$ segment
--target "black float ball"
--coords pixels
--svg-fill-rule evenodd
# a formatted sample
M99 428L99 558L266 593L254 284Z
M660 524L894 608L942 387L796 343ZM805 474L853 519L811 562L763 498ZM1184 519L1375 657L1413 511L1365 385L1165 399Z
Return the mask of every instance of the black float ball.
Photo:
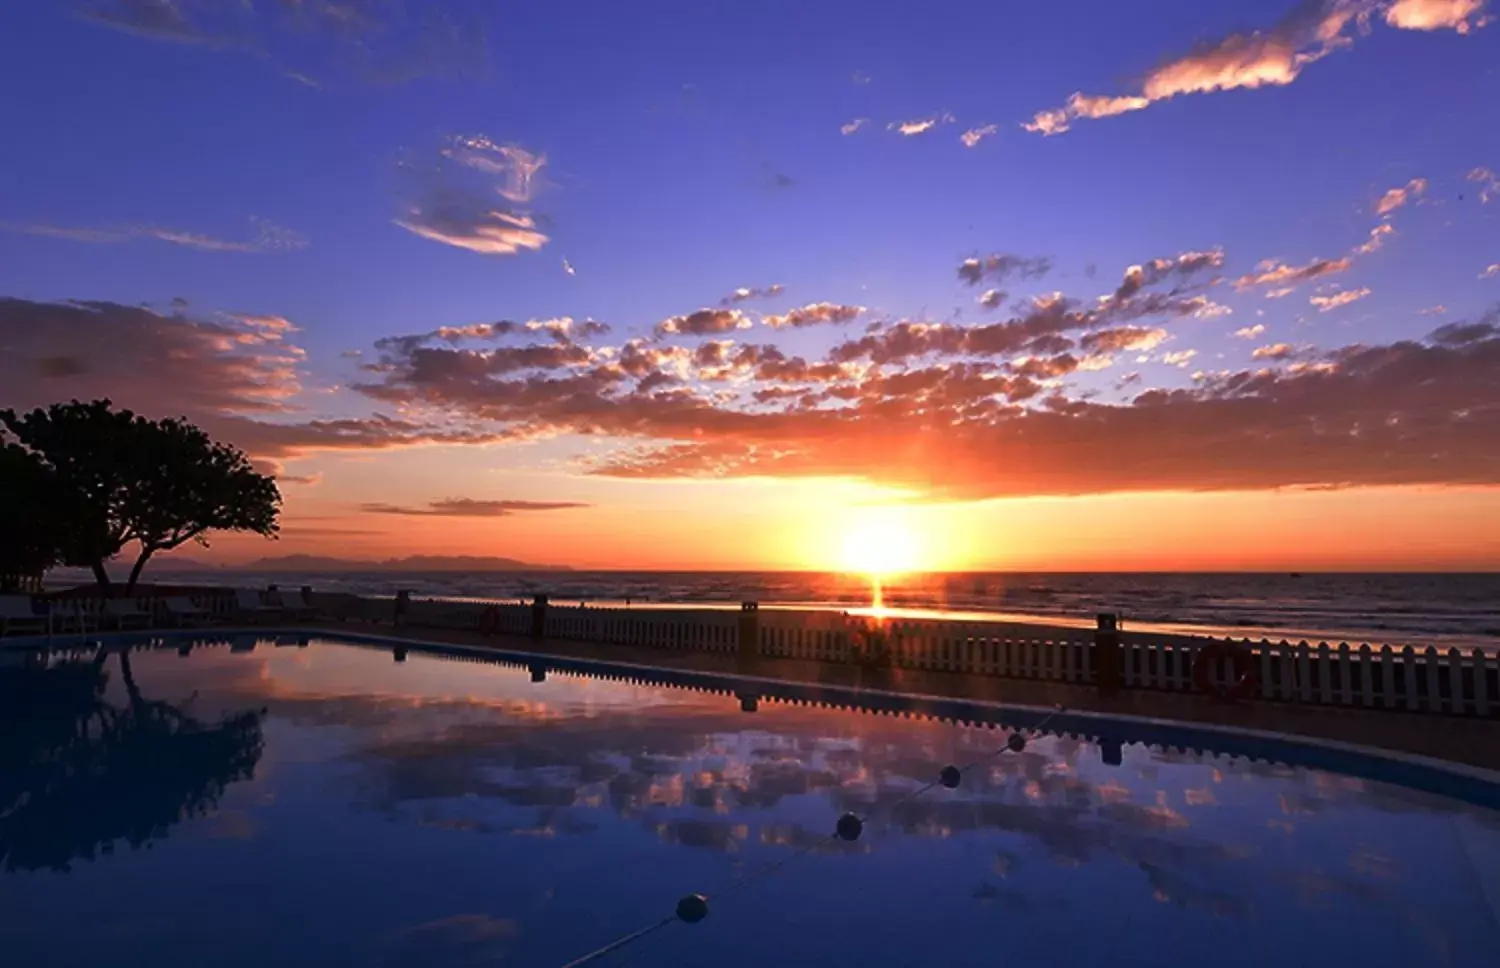
M949 765L943 768L940 774L940 779L943 785L950 789L954 789L959 786L961 779L961 774L957 767Z
M836 833L841 839L852 842L858 839L862 832L863 822L859 817L852 813L845 813L837 820Z
M1026 746L1026 738L1019 733L1012 733L1007 740L1007 747L1010 751L1018 753L1024 750Z
M680 899L676 908L676 915L681 921L691 924L700 922L707 917L709 911L707 898L700 894L689 894Z

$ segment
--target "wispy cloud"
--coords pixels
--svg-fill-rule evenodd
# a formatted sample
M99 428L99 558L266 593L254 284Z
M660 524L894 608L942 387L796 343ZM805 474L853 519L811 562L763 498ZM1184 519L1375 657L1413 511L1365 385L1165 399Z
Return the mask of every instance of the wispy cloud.
M264 252L302 249L308 245L307 239L299 233L260 218L251 218L255 233L252 238L239 240L225 239L205 234L155 226L138 225L115 229L57 226L41 223L0 222L0 231L10 232L96 244L115 244L144 239L160 241L204 251L237 252Z
M1287 287L1326 276L1344 272L1352 267L1352 259L1345 257L1336 260L1316 259L1300 266L1295 266L1273 260L1264 260L1257 265L1255 272L1240 277L1234 282L1235 289L1244 290L1263 285L1276 287L1275 291L1278 296L1287 294L1291 291Z
M386 503L361 503L359 510L366 513L411 516L461 517L480 518L510 517L520 513L587 508L591 505L578 502L511 500L488 500L465 498L448 498L429 502L422 506L395 505Z
M1389 223L1381 223L1372 228L1366 242L1355 248L1354 253L1361 255L1367 255L1379 250L1389 236L1394 234L1395 230Z
M941 124L954 123L956 119L951 113L943 112L928 117L903 121L892 121L887 126L888 130L895 131L903 136L910 137L925 134Z
M995 135L998 131L998 126L994 124L988 124L968 129L960 135L960 139L966 148L973 148L980 144L985 138Z
M1190 361L1198 355L1196 349L1188 349L1186 350L1168 353L1163 355L1161 359L1163 364L1171 366L1186 367Z
M487 44L481 16L484 6L471 0L409 0L405 3L362 0L83 0L73 7L76 16L87 22L149 40L186 44L257 59L298 83L320 88L328 76L342 76L377 84L401 83L427 75L473 76L482 72L487 61Z
M1239 329L1233 334L1236 338L1248 340L1253 340L1263 335L1266 331L1266 327L1262 324L1257 323L1251 326Z
M727 306L758 298L770 298L780 295L784 290L784 286L780 284L774 284L764 287L738 287L731 294L720 301L720 306Z
M1369 296L1372 291L1368 288L1359 288L1361 289L1348 290L1327 296L1312 296L1309 300L1310 304L1314 306L1321 312L1329 312L1343 307Z
M855 133L868 123L869 118L857 118L840 126L840 130L841 134L847 136Z
M1447 307L1441 304L1437 304L1432 306L1424 308L1418 311L1419 315L1427 316L1436 315L1441 315L1447 313Z
M403 164L402 169L408 180L406 207L392 222L420 237L486 255L512 255L524 250L540 250L550 239L529 211L515 206L531 201L541 187L540 174L547 158L511 144L501 144L481 134L451 138L439 150L436 162L430 165Z
M1153 104L1183 95L1287 85L1294 83L1307 66L1354 42L1353 26L1367 27L1372 14L1382 5L1376 0L1303 0L1270 29L1232 34L1161 64L1146 75L1138 91L1117 97L1073 93L1062 106L1038 112L1021 126L1034 133L1056 135L1067 131L1075 120L1108 117L1144 109ZM1396 0L1385 8L1385 22L1396 28L1427 30L1448 28L1463 33L1483 24L1481 13L1485 0Z
M970 257L963 260L957 268L957 276L968 285L974 286L986 279L1002 282L1012 276L1022 279L1034 279L1043 277L1051 270L1052 262L1049 257L1027 257L1010 254L999 253L984 257Z
M1487 203L1493 199L1500 196L1500 177L1487 167L1475 167L1466 174L1467 181L1480 185L1480 199L1482 203Z
M1493 278L1500 275L1500 263L1489 264L1480 274L1478 278L1483 279Z
M1420 198L1424 195L1428 184L1426 180L1421 178L1413 178L1405 185L1392 188L1385 192L1376 203L1375 211L1378 215L1387 216L1404 206L1409 202Z
M1252 353L1252 358L1260 360L1285 360L1296 354L1296 348L1290 344L1284 342L1258 347Z

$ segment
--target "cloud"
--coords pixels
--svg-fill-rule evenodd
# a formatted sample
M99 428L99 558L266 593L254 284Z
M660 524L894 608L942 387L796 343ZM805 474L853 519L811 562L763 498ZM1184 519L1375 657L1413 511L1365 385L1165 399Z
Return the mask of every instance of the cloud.
M570 276L575 276L577 271L568 259L564 258L562 260L562 267L565 273Z
M786 314L765 316L764 320L765 324L774 328L790 327L799 328L826 323L842 324L852 321L865 311L865 307L820 302L793 309Z
M1235 337L1241 339L1252 340L1257 338L1266 332L1266 327L1262 324L1257 323L1251 326L1239 329L1234 334Z
M857 118L840 126L840 131L842 135L847 136L854 134L870 121L868 118Z
M750 287L738 287L731 294L720 301L720 306L727 306L758 298L770 298L781 295L784 290L784 286L780 284L772 284L772 285L760 288Z
M863 86L872 83L872 77L864 71L856 70L851 74L851 82L856 85Z
M1480 274L1478 278L1483 279L1493 278L1500 274L1500 263L1494 263L1486 267Z
M1410 201L1421 198L1425 193L1428 184L1426 180L1421 178L1413 178L1405 185L1392 188L1385 192L1376 203L1375 211L1378 215L1387 216L1404 206ZM1371 240L1375 238L1373 230Z
M71 399L110 398L117 405L152 417L185 416L216 438L237 445L259 460L292 458L318 451L377 450L441 443L477 444L510 438L508 432L425 424L380 415L330 420L307 418L295 400L303 390L300 371L307 354L286 339L297 329L281 317L249 314L202 319L102 301L48 303L0 297L0 405L25 409Z
M966 148L973 148L986 138L995 135L998 131L998 126L994 124L988 124L968 129L960 135L960 139Z
M361 512L390 515L487 518L513 516L519 513L584 508L592 506L584 503L559 501L487 500L464 498L448 498L432 501L423 507L404 506L381 503L367 503L359 505Z
M660 336L673 335L705 335L723 333L738 329L746 329L752 326L752 321L739 310L704 308L692 313L668 318L657 325L654 331Z
M308 86L321 87L329 76L345 76L363 82L381 84L403 83L424 76L474 76L485 70L487 43L480 16L484 4L461 0L412 0L396 4L379 0L250 0L223 3L218 0L84 0L73 8L81 20L149 40L185 44L259 60L286 77Z
M1189 349L1165 354L1160 359L1163 364L1174 366L1185 367L1197 354L1196 349Z
M1118 301L1128 299L1144 288L1158 283L1172 276L1185 277L1210 269L1222 268L1224 261L1224 253L1216 249L1205 252L1186 252L1172 258L1159 258L1127 268L1121 284L1111 298ZM1223 315L1223 312L1213 312L1209 315Z
M1394 234L1394 229L1389 223L1382 223L1372 228L1367 241L1354 249L1354 253L1360 255L1367 255L1379 250L1383 245L1387 237Z
M1080 348L1089 353L1115 353L1127 351L1150 351L1170 338L1170 334L1163 328L1121 327L1119 328L1101 330L1084 335L1079 341Z
M971 257L962 261L957 270L958 277L968 285L974 286L987 279L1002 282L1013 276L1020 279L1034 279L1043 277L1052 269L1052 263L1050 257L1026 257L1009 254L993 254L985 258Z
M1480 202L1486 204L1494 198L1500 197L1500 178L1491 169L1484 167L1475 167L1468 172L1466 176L1467 181L1480 185Z
M1489 21L1483 14L1487 0L1395 0L1385 9L1384 18L1387 24L1397 28L1428 31L1442 29L1452 29L1461 34L1486 25Z
M550 240L530 213L514 206L531 200L539 187L539 173L547 159L512 145L500 145L480 134L451 139L438 153L438 161L432 166L403 165L408 182L404 211L393 222L420 237L485 255L512 255L524 250L538 250Z
M532 200L539 186L540 173L547 163L546 155L532 153L516 145L499 145L482 135L454 137L446 148L442 149L442 155L464 166L492 176L498 180L494 190L512 202L524 203Z
M1355 42L1353 27L1367 29L1378 0L1301 0L1272 28L1231 35L1199 45L1187 54L1168 60L1146 74L1137 92L1120 96L1102 96L1073 93L1062 106L1043 110L1021 125L1025 130L1050 137L1068 131L1075 120L1115 116L1144 109L1154 104L1184 95L1291 85L1307 66ZM1462 34L1484 24L1484 0L1395 0L1384 8L1384 21L1394 28L1420 30L1453 29Z
M1278 343L1259 347L1252 352L1252 359L1285 360L1295 355L1297 351L1292 345L1285 343Z
M1289 294L1292 286L1315 279L1344 272L1353 266L1349 256L1334 260L1326 259L1316 259L1302 266L1294 266L1274 260L1264 260L1256 266L1256 272L1241 277L1234 282L1235 288L1241 291L1263 285L1278 287L1273 293L1266 294L1274 298Z
M1441 315L1447 313L1447 307L1441 304L1423 308L1417 314L1426 316L1431 315Z
M1206 43L1186 55L1168 61L1147 74L1138 93L1114 97L1073 94L1062 107L1039 112L1025 128L1049 136L1067 131L1073 119L1106 117L1144 109L1151 104L1181 95L1292 84L1305 66L1352 42L1343 34L1357 13L1352 4L1340 0L1311 0L1301 3L1269 30L1232 34L1216 42Z
M906 137L911 137L927 133L941 124L954 123L956 119L951 113L943 112L929 117L904 121L892 121L887 126L888 130L895 131Z
M255 237L245 240L229 240L182 230L142 225L116 229L104 229L54 226L40 223L0 222L0 231L5 231L96 244L117 244L143 239L160 241L204 251L247 252L287 251L305 248L308 243L306 238L295 231L281 227L265 219L251 218Z
M1348 290L1329 296L1314 296L1309 299L1310 304L1318 308L1319 312L1328 312L1348 305L1370 295L1371 291L1368 287L1352 290Z
M982 306L986 308L996 308L1000 306L1008 294L998 289L988 289L978 297L977 301Z

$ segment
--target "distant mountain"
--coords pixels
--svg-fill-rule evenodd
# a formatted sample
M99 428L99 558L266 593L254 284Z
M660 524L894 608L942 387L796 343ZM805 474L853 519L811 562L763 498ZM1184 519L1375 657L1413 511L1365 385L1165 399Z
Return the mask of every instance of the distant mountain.
M569 567L530 563L503 557L473 556L413 556L397 559L375 560L342 559L301 554L260 558L243 565L233 566L233 570L260 572L486 572L509 571L569 571Z

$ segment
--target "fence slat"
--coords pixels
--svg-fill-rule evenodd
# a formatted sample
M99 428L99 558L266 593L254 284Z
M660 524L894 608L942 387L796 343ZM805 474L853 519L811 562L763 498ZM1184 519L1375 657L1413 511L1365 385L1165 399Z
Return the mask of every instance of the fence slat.
M1304 702L1313 702L1313 695L1311 677L1310 646L1304 641L1297 646L1297 668L1300 692L1299 699Z
M1474 648L1471 654L1474 673L1474 703L1476 714L1481 717L1488 717L1489 713L1488 678L1488 662L1486 654L1480 648Z
M1463 715L1466 711L1462 658L1458 649L1450 647L1448 651L1448 659L1450 691L1449 713L1456 715Z
M1423 663L1426 671L1427 699L1427 709L1432 712L1442 712L1442 705L1440 683L1440 662L1437 650L1430 646L1423 652Z

